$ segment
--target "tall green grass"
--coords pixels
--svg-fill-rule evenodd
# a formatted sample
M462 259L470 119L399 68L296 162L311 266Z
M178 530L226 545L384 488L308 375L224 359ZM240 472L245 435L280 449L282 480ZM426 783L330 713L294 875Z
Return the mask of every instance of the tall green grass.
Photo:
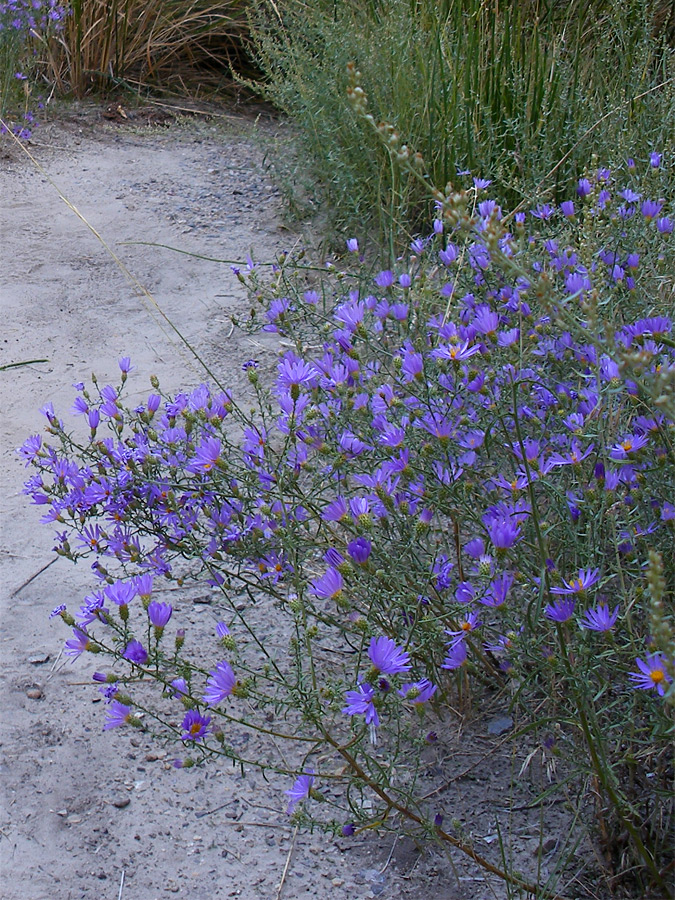
M411 146L422 152L433 183L445 184L463 170L494 179L497 193L514 204L539 186L557 194L596 153L604 159L662 148L671 138L675 107L672 78L675 74L674 54L660 35L654 36L654 9L640 0L584 0L499 3L495 0L337 0L254 0L252 22L257 60L265 75L264 94L302 126L306 150L336 212L336 226L353 230L374 225L370 211L377 209L382 233L417 227L425 210L421 192L399 176L375 134L366 134L346 101L346 64L352 60L360 71L374 117L391 123Z

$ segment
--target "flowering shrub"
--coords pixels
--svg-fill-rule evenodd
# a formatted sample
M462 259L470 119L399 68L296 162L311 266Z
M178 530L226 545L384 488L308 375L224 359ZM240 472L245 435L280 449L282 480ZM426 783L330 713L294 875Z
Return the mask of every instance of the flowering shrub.
M93 676L108 700L105 729L153 722L158 733L173 734L183 749L180 766L220 756L289 773L288 810L300 823L316 819L344 834L395 819L417 834L451 844L494 873L536 894L538 887L480 857L467 838L453 834L419 791L420 750L442 723L450 696L473 682L510 687L532 733L547 734L548 748L567 760L571 777L593 777L597 817L608 840L608 863L632 858L641 884L663 885L672 807L669 795L674 644L669 608L675 586L672 546L675 526L675 347L670 316L673 223L661 194L666 182L662 157L654 152L640 181L635 162L622 171L589 171L579 182L576 197L555 208L546 204L510 217L485 196L486 180L464 190L438 192L433 234L415 239L393 268L369 273L364 262L319 273L282 256L266 279L252 261L236 275L251 289L251 327L280 333L291 346L280 355L275 383L267 388L255 360L243 363L258 404L249 415L223 387L204 385L169 398L155 380L145 402L129 410L122 401L131 361L122 358L120 385L78 385L73 412L86 421L86 437L71 435L50 405L44 407L48 438L30 437L19 452L35 470L25 491L58 529L56 552L73 560L91 559L98 585L77 610L55 609L71 629L66 654L94 653L99 669ZM219 595L220 620L210 648L192 644L181 607L153 599L163 580L205 580ZM289 741L298 751L291 766L276 758L245 760L232 737L243 727ZM242 592L271 601L266 630L236 601ZM280 640L268 636L271 617Z
M29 75L31 64L31 56L28 46L33 39L44 41L51 32L59 29L66 14L66 7L58 0L0 0L0 118L5 118L10 112L14 113L23 106L20 120L0 124L0 133L4 133L10 128L16 136L22 139L29 139L36 124L34 114L29 108L30 98ZM40 109L42 104L38 101Z

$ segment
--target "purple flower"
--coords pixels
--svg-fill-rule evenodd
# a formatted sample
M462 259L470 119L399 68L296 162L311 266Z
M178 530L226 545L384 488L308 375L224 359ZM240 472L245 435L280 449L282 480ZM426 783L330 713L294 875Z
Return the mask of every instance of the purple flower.
M292 353L287 353L278 365L278 384L287 390L291 390L291 397L297 400L298 392L301 386L312 387L318 378L318 372L310 365L297 357Z
M442 263L446 266L450 266L459 256L459 251L457 246L450 242L444 250L439 251L439 257Z
M476 629L482 624L480 621L476 612L470 612L464 620L459 623L458 629L454 630L446 629L445 633L454 638L450 645L456 644L459 641L463 640L466 635Z
M404 684L398 692L400 696L411 701L416 705L420 705L426 703L433 695L438 688L430 680L425 678L413 683Z
M441 668L449 670L453 670L461 667L466 662L467 656L467 648L465 640L459 640L450 647Z
M26 468L34 461L40 453L42 445L42 439L40 435L36 434L29 437L17 451L22 458L26 460Z
M575 603L574 599L562 599L557 601L553 604L549 604L545 609L545 615L551 620L559 623L563 623L569 620L574 613L575 607Z
M321 517L326 521L340 521L348 516L348 508L346 500L342 497L338 497L326 506Z
M465 361L480 352L480 345L469 346L468 340L461 343L446 345L442 345L432 351L431 356L436 359L449 360L455 362Z
M513 546L519 539L521 535L521 531L517 524L510 518L502 517L496 517L487 523L486 527L491 541L497 550L506 550Z
M342 712L347 715L364 715L366 723L375 727L379 726L379 718L374 704L375 694L374 688L369 684L359 684L356 691L347 691L346 698L347 705L343 708Z
M91 645L90 637L84 629L76 627L72 628L73 637L65 642L65 646L64 653L74 659L78 657L86 650L90 649Z
M664 696L665 692L665 685L673 680L666 669L666 661L662 654L657 653L647 655L646 659L637 658L636 661L637 666L640 671L639 673L629 673L629 677L634 681L634 688L646 690L656 689L660 696Z
M117 582L113 584L106 586L104 593L108 599L112 601L121 607L126 606L133 600L137 593L135 585L131 582Z
M348 544L347 550L352 559L358 564L365 564L371 553L371 542L366 538L361 536Z
M343 578L339 571L335 568L331 567L320 577L310 583L310 591L317 597L321 599L336 600L341 594L343 587Z
M140 642L136 640L131 640L127 645L122 656L136 665L144 665L148 659L148 653Z
M181 726L183 733L180 740L197 742L203 739L210 729L208 728L211 718L203 716L195 710L189 710L184 717Z
M619 608L617 607L611 612L606 604L602 603L595 608L587 611L579 623L582 628L599 632L608 632L613 628L618 616Z
M481 557L485 552L485 546L483 540L477 537L478 538L473 538L466 543L463 550L470 556L475 559Z
M171 604L153 601L148 606L147 611L150 622L155 628L164 628L168 622L172 614L173 609Z
M153 577L149 574L145 574L136 577L133 582L135 590L139 597L143 600L148 600L152 594L153 586Z
M658 168L660 166L662 158L662 154L658 152L651 152L650 155L650 166L654 168Z
M211 672L207 681L206 690L203 698L203 702L213 706L220 703L231 694L236 684L236 678L232 669L228 662L224 661L218 663L215 669Z
M347 823L342 827L341 832L343 837L350 837L354 835L356 830L353 823Z
M663 206L663 205L660 201L645 200L641 206L641 212L647 222L651 221L657 217Z
M665 501L662 506L661 509L660 517L662 521L675 521L675 504Z
M507 572L503 572L491 581L483 598L480 598L480 602L486 606L495 607L501 606L506 600L514 579L513 575Z
M309 796L314 780L314 773L312 769L308 769L302 774L298 776L292 788L284 792L290 799L287 809L287 814L291 816L297 804Z
M358 252L359 248L358 241L356 238L347 239L346 244L348 251L353 253Z
M392 639L383 636L378 638L372 638L368 651L368 655L375 669L379 672L391 675L407 672L411 667L409 663L409 656L407 652L401 650Z
M193 474L204 474L210 472L217 464L220 460L221 450L221 443L218 439L212 438L206 438L196 450L196 454L189 464L185 468L186 471Z
M558 595L578 595L582 594L598 582L600 575L600 569L591 570L590 568L585 570L580 569L576 578L564 582L564 586L551 588L551 593Z
M577 192L578 196L583 198L591 193L592 189L590 181L585 178L579 180L577 187Z
M649 444L649 439L646 435L627 435L621 439L621 441L614 445L610 451L610 458L618 461L627 459L628 455L637 453Z
M656 226L658 231L663 234L670 234L673 230L673 223L671 219L667 217L662 217L656 220Z
M106 711L106 720L102 730L108 730L112 728L120 726L129 722L131 715L131 707L115 700L114 699Z
M379 273L375 278L375 282L379 287L384 288L390 287L394 281L394 277L393 273L389 270L384 270Z
M459 603L470 603L475 597L475 590L472 584L468 581L464 581L459 583L455 591L455 600Z
M173 698L183 696L189 696L189 688L185 679L181 677L172 680L167 690L168 695Z

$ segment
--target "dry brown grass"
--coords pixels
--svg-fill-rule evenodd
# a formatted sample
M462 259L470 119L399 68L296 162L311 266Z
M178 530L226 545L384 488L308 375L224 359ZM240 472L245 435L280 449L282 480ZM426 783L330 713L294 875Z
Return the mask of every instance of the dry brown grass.
M67 19L63 30L42 52L49 71L48 76L62 93L71 92L79 97L92 90L105 90L123 83L163 85L178 84L192 81L196 72L215 74L217 80L226 76L230 65L239 70L246 65L247 21L245 0L135 0L72 0L72 13Z

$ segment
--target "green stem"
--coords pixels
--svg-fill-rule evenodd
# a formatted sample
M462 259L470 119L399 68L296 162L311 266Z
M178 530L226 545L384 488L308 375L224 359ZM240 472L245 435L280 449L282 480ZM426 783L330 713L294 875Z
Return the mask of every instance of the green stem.
M572 665L568 654L562 626L556 623L559 644L566 671L579 718L581 728L591 761L593 770L619 818L632 838L635 847L646 865L659 888L664 891L664 898L668 895L666 885L661 877L652 855L645 846L629 815L625 812L623 800L615 790L610 778L611 768L607 760L601 759L589 723L585 707L584 699L577 688Z

